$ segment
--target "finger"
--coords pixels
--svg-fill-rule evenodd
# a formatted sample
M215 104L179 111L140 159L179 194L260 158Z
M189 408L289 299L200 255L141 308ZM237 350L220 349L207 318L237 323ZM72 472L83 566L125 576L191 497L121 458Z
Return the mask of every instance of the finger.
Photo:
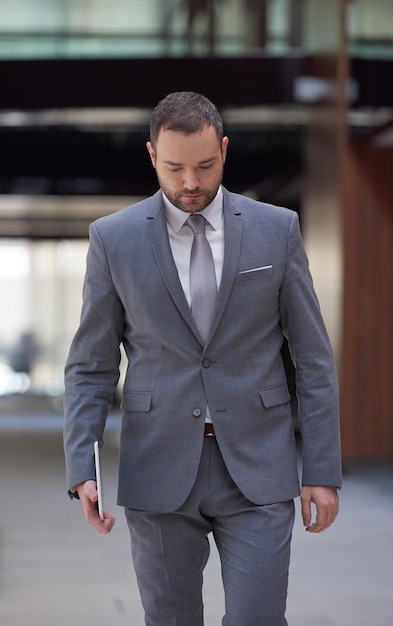
M306 531L310 533L319 533L326 529L328 526L324 521L323 522L319 516L319 519L317 514L317 518L315 522L306 527Z
M103 522L100 520L104 527L104 532L107 533L111 532L112 529L115 523L116 519L115 517L106 512L104 512L104 520Z
M314 523L309 525L306 529L308 532L315 533L319 533L325 530L330 527L333 523L336 517L337 513L337 508L335 504L327 506L317 505L317 512L316 519Z
M115 517L104 511L104 520L101 520L99 515L97 503L98 499L97 485L95 481L89 480L84 483L79 490L80 499L84 515L86 521L100 532L106 534L110 533L115 523Z
M311 506L311 500L303 495L302 494L301 501L301 510L303 522L303 525L306 527L310 526L312 517Z
M95 481L87 481L84 486L84 495L92 502L97 502L98 498L98 496L97 485Z
M85 514L86 521L100 532L100 533L107 534L111 531L115 523L115 517L104 511L104 520L101 520L97 508L95 508L87 510Z

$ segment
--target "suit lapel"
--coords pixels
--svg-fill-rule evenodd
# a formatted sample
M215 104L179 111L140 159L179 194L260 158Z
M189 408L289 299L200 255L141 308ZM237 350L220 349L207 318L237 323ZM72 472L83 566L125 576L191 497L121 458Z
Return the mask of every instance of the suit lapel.
M148 231L153 251L156 261L164 282L176 306L196 336L200 340L199 334L193 318L181 284L173 257L169 242L164 206L163 206L161 193L160 191L153 196L148 217Z
M220 287L218 294L216 309L210 330L209 337L212 337L215 332L226 307L238 270L241 246L243 225L241 217L241 209L237 207L232 195L223 187L224 199L224 214L225 244L223 270Z
M152 197L148 213L148 231L150 238L153 252L164 282L175 304L196 337L202 342L181 285L176 266L173 259L168 237L164 206L163 205L160 191ZM224 189L224 213L225 247L223 270L216 308L207 342L213 335L217 328L223 314L237 274L241 247L242 233L242 220L240 219L241 211L230 193Z

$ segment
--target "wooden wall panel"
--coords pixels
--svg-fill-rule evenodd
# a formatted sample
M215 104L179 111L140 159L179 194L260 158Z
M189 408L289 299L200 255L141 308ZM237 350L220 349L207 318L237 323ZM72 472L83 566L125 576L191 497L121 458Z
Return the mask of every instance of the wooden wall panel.
M341 360L343 259L342 222L343 207L342 186L345 173L343 162L347 140L347 111L348 107L346 86L349 68L345 39L346 7L345 0L333 0L328 3L324 0L304 0L305 19L304 24L304 41L308 54L306 66L307 75L316 78L322 85L330 86L317 101L308 107L307 127L305 132L304 155L305 178L302 197L302 230L315 286L334 351L339 371Z
M305 164L306 176L302 209L302 227L316 287L335 352L340 377L343 460L378 460L393 459L393 147L378 148L375 140L378 135L356 140L350 138L347 122L348 107L346 85L350 72L346 41L347 0L304 0L305 20L305 41L310 53L307 62L307 74L336 85L332 95L310 107L305 144Z
M393 152L391 148L380 149L374 146L372 140L352 142L349 152L349 176L344 215L344 313L342 347L342 369L341 378L343 459L384 459L393 458L393 203L392 198Z

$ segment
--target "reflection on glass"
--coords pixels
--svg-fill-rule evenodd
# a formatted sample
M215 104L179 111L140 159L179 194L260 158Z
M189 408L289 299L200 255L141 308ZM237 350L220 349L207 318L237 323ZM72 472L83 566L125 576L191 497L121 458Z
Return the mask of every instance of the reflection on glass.
M293 2L297 5L300 0L146 0L142 3L137 0L71 0L67 2L61 0L21 0L0 0L2 23L0 34L0 58L20 59L51 58L147 57L200 55L241 55L264 47L275 53L290 45L289 33L290 9Z
M1 25L0 30L0 58L9 59L68 58L99 58L226 55L262 54L289 54L294 49L302 49L302 34L306 10L312 16L313 1L300 0L145 0L141 2L137 0L39 0L0 0ZM349 46L351 55L393 58L392 36L393 6L391 0L353 0L347 3ZM317 11L313 19L321 19Z
M351 56L374 58L389 59L393 59L393 4L391 0L359 0L354 2L348 3L348 31Z

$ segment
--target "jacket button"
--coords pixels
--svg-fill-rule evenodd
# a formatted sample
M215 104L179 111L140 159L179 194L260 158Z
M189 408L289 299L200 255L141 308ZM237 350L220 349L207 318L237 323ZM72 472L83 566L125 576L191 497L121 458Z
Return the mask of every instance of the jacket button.
M192 413L194 417L200 417L202 413L202 410L199 408L194 408Z
M204 358L202 362L202 366L205 368L209 368L211 364L211 362L209 358Z

